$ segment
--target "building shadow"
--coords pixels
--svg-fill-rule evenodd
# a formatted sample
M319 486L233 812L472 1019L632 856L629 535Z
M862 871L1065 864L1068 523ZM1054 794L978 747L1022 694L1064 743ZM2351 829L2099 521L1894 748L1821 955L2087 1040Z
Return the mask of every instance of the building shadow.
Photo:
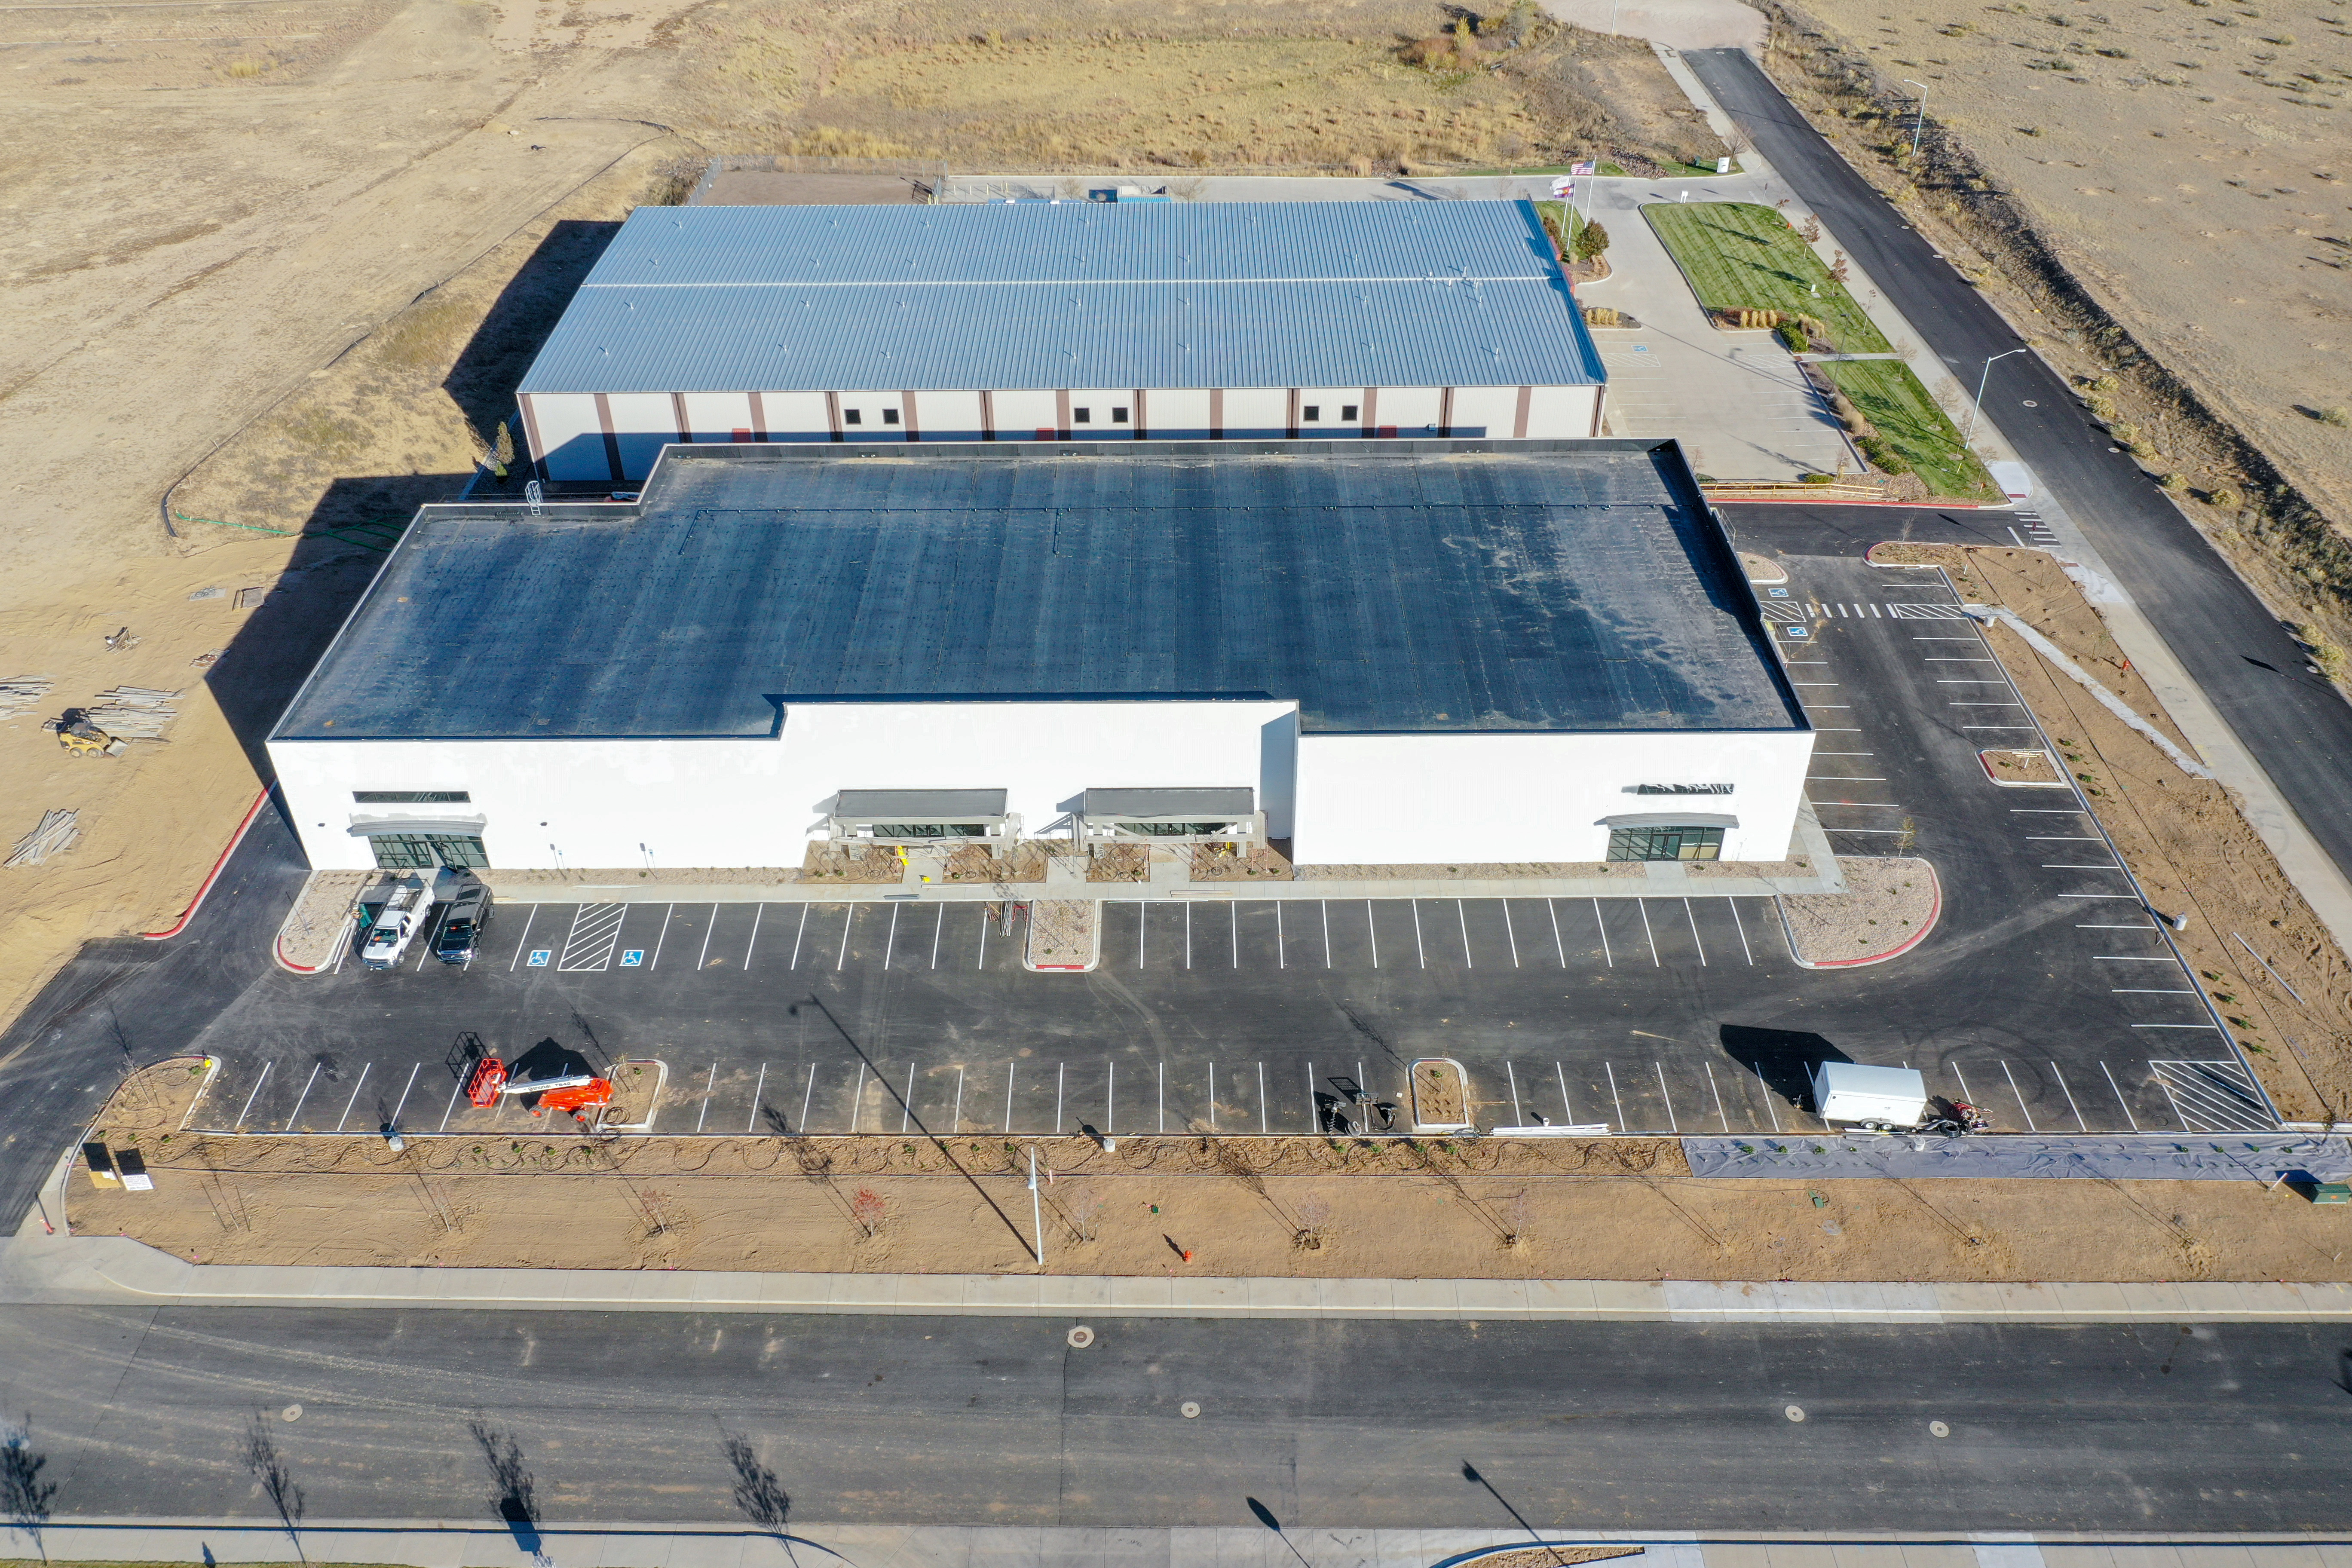
M1722 1025L1718 1042L1734 1065L1753 1074L1768 1090L1794 1109L1811 1110L1811 1084L1814 1068L1822 1062L1850 1062L1853 1058L1818 1034L1738 1025Z
M457 501L473 481L477 499L520 500L528 478L527 444L518 425L512 436L516 456L506 482L464 471L362 474L335 477L309 514L280 574L257 574L217 584L229 594L259 589L260 602L250 609L205 672L205 681L258 775L273 778L265 749L266 738L422 504ZM515 389L567 304L620 227L616 222L559 221L500 292L457 354L441 384L472 428L488 441L515 413Z

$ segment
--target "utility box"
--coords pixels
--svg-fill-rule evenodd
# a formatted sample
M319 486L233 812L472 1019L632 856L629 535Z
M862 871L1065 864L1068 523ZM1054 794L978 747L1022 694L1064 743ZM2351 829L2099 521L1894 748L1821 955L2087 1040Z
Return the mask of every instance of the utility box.
M1827 1122L1882 1122L1903 1127L1914 1127L1924 1120L1927 1097L1922 1074L1915 1069L1865 1066L1853 1063L1825 1061L1818 1064L1811 1078L1815 1113Z

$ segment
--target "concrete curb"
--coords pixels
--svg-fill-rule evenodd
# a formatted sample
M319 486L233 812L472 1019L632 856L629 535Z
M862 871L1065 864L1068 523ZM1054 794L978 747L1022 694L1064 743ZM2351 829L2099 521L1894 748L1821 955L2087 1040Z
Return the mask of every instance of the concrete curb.
M126 1238L19 1237L0 1248L0 1300L16 1303L458 1310L675 1311L1083 1318L1847 1323L2222 1321L2352 1321L2352 1283L2247 1282L1963 1284L1847 1282L1391 1279L775 1273L275 1267L192 1264Z

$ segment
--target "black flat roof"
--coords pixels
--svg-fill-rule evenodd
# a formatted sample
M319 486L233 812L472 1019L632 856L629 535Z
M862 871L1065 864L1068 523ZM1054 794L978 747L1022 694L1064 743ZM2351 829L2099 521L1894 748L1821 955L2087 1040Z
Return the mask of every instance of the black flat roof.
M790 704L827 701L1218 698L1295 699L1308 732L1783 730L1804 726L1732 553L1672 442L1628 441L1245 442L849 447L827 444L669 447L637 504L426 506L278 725L274 739L747 737L774 734Z

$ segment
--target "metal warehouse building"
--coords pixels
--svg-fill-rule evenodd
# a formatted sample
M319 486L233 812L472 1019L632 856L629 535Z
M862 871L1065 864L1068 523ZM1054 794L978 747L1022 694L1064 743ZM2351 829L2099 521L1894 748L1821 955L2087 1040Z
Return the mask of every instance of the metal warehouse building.
M438 505L424 508L268 742L285 797L314 868L454 863L521 867L793 867L823 838L1272 837L1301 864L1781 858L1789 848L1813 740L1733 555L1672 443L1404 441L1066 447L957 446L890 452L802 444L671 449L636 505Z
M604 483L642 478L665 443L1364 437L1588 437L1600 434L1604 370L1531 203L1318 202L1267 204L1069 204L647 208L635 211L587 278L520 385L519 401L530 454L547 479Z

